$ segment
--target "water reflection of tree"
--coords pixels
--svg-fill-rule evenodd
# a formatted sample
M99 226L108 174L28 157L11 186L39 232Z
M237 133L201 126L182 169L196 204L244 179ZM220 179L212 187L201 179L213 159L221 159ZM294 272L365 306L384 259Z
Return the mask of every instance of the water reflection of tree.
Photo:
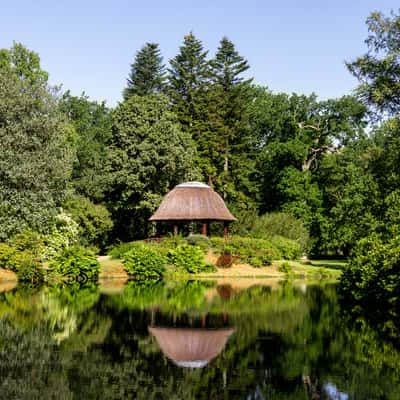
M259 287L225 296L206 296L211 286L193 282L188 284L169 284L148 288L131 285L123 295L108 296L100 295L94 286L83 290L67 289L43 289L39 291L16 291L0 295L0 348L3 362L0 366L2 395L9 394L8 398L33 398L41 392L43 399L53 398L115 399L119 398L156 399L232 399L245 397L249 399L312 399L313 393L327 399L327 383L355 399L396 399L400 389L399 376L400 354L393 343L383 341L377 332L363 319L354 322L341 315L335 287L308 286L305 293L289 284L275 290ZM229 324L236 328L223 352L204 369L196 370L179 368L162 356L157 343L148 334L147 330L155 314L158 322L198 326L206 314L206 323L219 327L225 323L224 314L229 316Z

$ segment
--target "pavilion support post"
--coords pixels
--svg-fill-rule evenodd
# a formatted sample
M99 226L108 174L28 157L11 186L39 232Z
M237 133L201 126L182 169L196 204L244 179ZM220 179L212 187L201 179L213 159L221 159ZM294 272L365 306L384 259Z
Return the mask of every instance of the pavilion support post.
M203 223L202 226L202 235L207 236L207 223Z
M226 239L228 237L229 233L229 223L226 221L224 221L224 238Z
M178 225L176 224L174 224L173 233L174 231L174 236L177 236L178 234Z

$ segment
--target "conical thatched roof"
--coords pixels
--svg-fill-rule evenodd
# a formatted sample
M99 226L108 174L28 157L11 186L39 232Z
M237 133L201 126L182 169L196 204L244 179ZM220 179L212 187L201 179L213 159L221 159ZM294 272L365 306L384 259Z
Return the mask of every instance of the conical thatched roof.
M149 331L156 339L163 353L176 364L183 367L197 368L201 368L205 366L213 359L219 355L224 348L228 339L235 330L231 328L213 329L166 328L149 327Z
M152 221L166 221L164 220L174 221L187 220L185 221L200 220L235 221L236 219L229 211L220 195L218 194L209 186L199 182L187 182L178 185L166 195L158 209L149 220Z

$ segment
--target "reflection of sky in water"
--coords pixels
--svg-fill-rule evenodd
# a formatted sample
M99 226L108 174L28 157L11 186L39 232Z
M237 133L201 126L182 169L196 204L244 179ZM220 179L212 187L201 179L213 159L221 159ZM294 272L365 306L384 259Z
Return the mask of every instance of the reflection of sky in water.
M326 384L323 387L324 390L331 400L348 400L349 398L348 394L341 392L338 389L334 384L330 383Z

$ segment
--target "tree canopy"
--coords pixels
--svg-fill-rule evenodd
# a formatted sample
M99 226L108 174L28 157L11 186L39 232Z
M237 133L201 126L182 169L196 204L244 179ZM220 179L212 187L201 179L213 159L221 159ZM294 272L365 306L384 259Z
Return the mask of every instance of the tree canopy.
M148 219L159 204L163 195L167 193L172 187L180 182L195 176L194 155L194 148L190 136L181 131L176 116L171 110L167 98L162 95L150 95L146 96L132 96L117 107L113 114L113 134L110 144L106 168L108 188L106 194L108 205L115 219L119 237L126 238L140 238L146 236L149 232L149 226Z
M16 233L26 229L34 229L38 231L45 231L49 227L52 217L63 200L71 170L73 129L59 111L56 103L43 83L30 78L24 79L21 75L7 69L0 69L0 141L1 145L0 158L0 238L4 240Z
M127 86L124 90L123 94L125 99L132 95L144 95L160 93L165 89L165 67L159 46L157 43L146 43L137 53L133 62L129 76L127 80Z

